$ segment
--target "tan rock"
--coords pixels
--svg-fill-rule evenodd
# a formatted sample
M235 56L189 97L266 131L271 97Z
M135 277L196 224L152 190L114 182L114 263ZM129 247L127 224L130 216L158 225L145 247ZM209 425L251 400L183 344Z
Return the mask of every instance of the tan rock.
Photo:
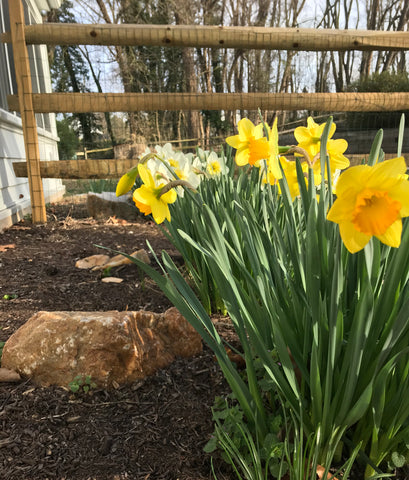
M38 384L67 386L77 375L90 376L93 382L105 388L110 388L114 385L128 383L152 374L168 365L178 356L189 357L198 353L203 349L200 337L193 328L175 308L171 308L162 315L144 311L134 312L39 312L32 317L9 338L3 347L2 367L14 370L25 377L30 377Z
M89 216L99 219L110 218L114 217L120 219L124 219L130 221L135 221L140 215L138 210L128 196L116 197L115 192L109 192L97 193L89 192L87 196L87 208Z
M104 283L116 283L118 284L123 282L123 279L122 279L118 277L105 277L100 280Z
M112 268L124 265L130 264L133 262L129 258L121 254L119 254L109 259L105 264L97 265L92 269L93 271L98 270L104 270L107 268ZM139 259L145 263L150 264L150 260L149 256L145 250L141 249L134 252L129 256Z
M79 260L75 263L76 268L85 269L89 269L98 266L105 265L110 259L109 255L98 254L97 255L93 255Z

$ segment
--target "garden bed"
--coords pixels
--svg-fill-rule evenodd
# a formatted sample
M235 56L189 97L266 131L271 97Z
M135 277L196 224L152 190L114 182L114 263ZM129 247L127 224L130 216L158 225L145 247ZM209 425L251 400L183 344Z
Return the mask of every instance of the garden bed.
M74 394L67 388L40 388L26 380L16 384L0 382L0 468L2 480L62 480L165 479L196 480L212 478L210 457L202 451L213 430L211 409L215 396L225 394L228 389L210 351L205 347L203 354L191 359L179 359L168 368L145 380L113 391L94 390L89 394ZM0 342L4 342L20 326L38 311L76 310L95 311L143 309L161 313L171 305L156 286L132 264L114 269L109 273L124 280L119 284L102 283L102 273L75 268L78 259L103 252L95 244L130 253L145 247L148 238L156 252L165 248L176 262L182 259L154 224L142 218L137 223L126 223L113 218L98 221L88 218L84 204L70 203L48 206L49 223L35 227L29 220L23 221L0 234ZM214 466L219 479L229 478L224 463L215 459ZM215 319L223 335L231 335L228 323L222 319Z

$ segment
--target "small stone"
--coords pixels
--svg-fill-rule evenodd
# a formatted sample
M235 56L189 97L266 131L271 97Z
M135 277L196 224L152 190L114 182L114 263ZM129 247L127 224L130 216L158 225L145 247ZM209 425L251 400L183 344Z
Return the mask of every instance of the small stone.
M124 280L118 277L104 277L103 279L102 277L102 282L107 283L122 283L123 281Z
M16 371L6 368L0 368L0 382L17 382L21 381L21 377L20 376Z

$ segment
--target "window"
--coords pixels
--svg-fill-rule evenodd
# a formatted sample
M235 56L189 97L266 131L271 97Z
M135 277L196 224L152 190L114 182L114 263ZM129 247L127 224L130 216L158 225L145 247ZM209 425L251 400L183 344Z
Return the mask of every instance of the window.
M8 110L7 99L7 95L12 94L17 92L16 78L15 74L11 44L0 43L0 108ZM0 0L0 32L2 33L10 30L9 15L8 4L7 0Z
M0 44L0 108L8 111L7 99L7 95L17 93L16 77L14 67L13 53L11 44ZM43 45L27 45L29 59L33 93L44 93L48 91L47 84L47 79L49 84L47 48ZM0 0L0 32L10 31L8 0ZM52 132L51 125L50 115L40 113L36 115L36 121L38 126ZM27 3L24 2L24 11L26 24L32 24L36 23L34 15L28 7Z

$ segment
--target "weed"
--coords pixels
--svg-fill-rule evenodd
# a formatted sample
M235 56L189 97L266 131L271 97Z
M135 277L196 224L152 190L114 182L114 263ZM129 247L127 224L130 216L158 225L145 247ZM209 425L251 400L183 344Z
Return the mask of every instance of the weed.
M18 298L18 295L16 294L5 294L4 296L3 294L3 299L6 300L10 300Z
M80 392L87 393L91 390L96 388L97 386L95 382L93 382L90 375L77 375L68 385L73 393L78 393Z

